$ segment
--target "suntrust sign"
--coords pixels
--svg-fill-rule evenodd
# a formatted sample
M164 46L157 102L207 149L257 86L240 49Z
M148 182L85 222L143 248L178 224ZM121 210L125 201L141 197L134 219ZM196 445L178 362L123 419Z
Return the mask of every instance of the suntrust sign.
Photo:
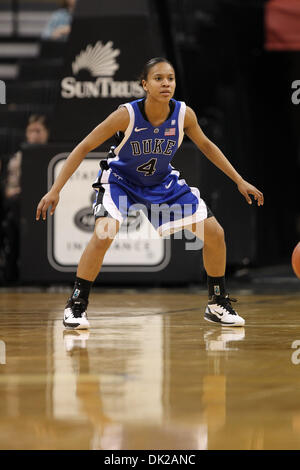
M80 71L85 70L95 79L86 81L79 80L73 76L63 78L61 84L61 94L62 98L66 99L79 98L77 99L98 98L138 98L144 95L143 90L138 81L114 81L113 76L120 67L116 60L120 53L120 49L113 49L113 42L109 41L104 45L100 40L93 46L90 44L76 56L72 66L73 75L77 75Z
M95 81L78 81L73 77L66 77L62 80L61 87L62 85L61 96L66 99L79 98L79 99L96 98L138 98L143 96L144 94L137 81L115 81L110 78L99 78Z

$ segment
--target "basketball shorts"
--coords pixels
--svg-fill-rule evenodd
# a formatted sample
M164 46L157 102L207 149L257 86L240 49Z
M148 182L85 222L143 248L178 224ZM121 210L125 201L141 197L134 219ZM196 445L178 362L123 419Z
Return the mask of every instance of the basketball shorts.
M98 177L93 186L96 191L96 197L93 206L93 210L95 218L104 217L111 217L117 220L121 223L132 213L138 211L142 211L156 230L163 237L183 229L192 224L213 216L213 214L200 195L198 188L188 186L184 179L179 179L179 171L173 170L159 185L147 186L136 185L111 169L100 171Z

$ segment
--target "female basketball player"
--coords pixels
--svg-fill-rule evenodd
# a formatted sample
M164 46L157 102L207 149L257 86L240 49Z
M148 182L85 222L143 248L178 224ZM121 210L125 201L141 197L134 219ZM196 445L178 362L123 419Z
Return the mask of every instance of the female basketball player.
M149 219L162 236L172 233L184 227L199 237L204 238L203 257L205 269L207 273L209 301L204 314L204 319L221 325L242 326L245 322L232 307L231 300L226 292L225 283L226 247L222 228L202 199L197 188L190 188L184 181L179 179L179 173L169 164L181 142L185 133L207 157L212 162L237 184L237 188L250 205L252 194L260 207L263 203L263 194L239 175L216 145L206 137L199 126L194 111L183 103L173 99L175 88L175 72L170 62L163 58L154 58L147 62L142 73L141 82L146 94L145 98L122 105L94 129L69 155L61 171L49 192L42 198L37 207L36 220L40 218L46 219L47 209L51 207L50 215L53 214L58 203L60 191L88 153L117 133L125 134L119 145L110 151L108 158L101 166L98 182L93 186L98 188L97 199L94 205L95 229L92 237L82 255L78 266L77 275L73 291L65 308L63 324L66 328L83 329L90 328L86 312L91 285L99 273L105 254L118 231L119 227L133 204L142 204ZM168 204L170 208L170 216L168 220L160 217L153 222L153 204ZM171 212L175 204L176 210Z

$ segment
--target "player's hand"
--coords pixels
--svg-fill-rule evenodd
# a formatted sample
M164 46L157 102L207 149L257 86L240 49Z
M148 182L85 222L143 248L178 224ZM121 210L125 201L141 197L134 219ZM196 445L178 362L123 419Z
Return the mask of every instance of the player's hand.
M40 220L40 216L42 213L42 219L46 221L47 211L50 206L51 208L50 215L54 215L53 214L59 201L59 193L55 191L51 190L46 194L45 194L38 204L36 214L36 220Z
M257 205L260 206L264 204L264 197L262 192L261 192L255 187L243 179L238 185L238 189L242 195L243 195L249 204L253 204L250 196L251 194L257 202Z

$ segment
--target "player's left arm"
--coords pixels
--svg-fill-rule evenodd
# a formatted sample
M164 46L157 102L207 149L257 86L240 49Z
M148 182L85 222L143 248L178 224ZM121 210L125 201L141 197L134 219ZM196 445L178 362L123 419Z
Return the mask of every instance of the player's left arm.
M257 202L258 206L263 205L264 201L263 193L261 192L255 187L243 179L241 175L237 172L222 152L203 132L200 126L199 126L195 112L190 107L186 107L186 111L184 125L184 132L195 144L207 158L237 184L238 189L250 205L252 201L249 195L251 194Z

